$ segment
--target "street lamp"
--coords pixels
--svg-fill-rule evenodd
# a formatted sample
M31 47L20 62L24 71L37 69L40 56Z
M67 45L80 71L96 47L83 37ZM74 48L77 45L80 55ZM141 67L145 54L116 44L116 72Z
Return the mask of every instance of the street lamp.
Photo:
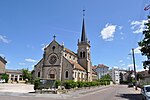
M137 90L137 77L136 70L135 59L134 52L134 48L132 48L132 53L133 65L134 69L135 81L135 90ZM130 53L129 55L131 55Z
M137 90L137 76L136 72L135 59L134 52L134 48L132 48L132 52L133 62L134 69L135 79L135 90Z

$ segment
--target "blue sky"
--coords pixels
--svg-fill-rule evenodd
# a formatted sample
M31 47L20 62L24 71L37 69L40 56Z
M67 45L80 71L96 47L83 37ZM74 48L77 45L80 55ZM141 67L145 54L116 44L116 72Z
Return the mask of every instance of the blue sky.
M144 7L150 3L148 0L85 0L0 0L0 54L2 57L6 57L7 62L7 69L17 69L28 68L32 70L34 65L42 58L43 53L42 48L53 40L53 35L56 35L56 39L61 45L64 41L65 47L66 47L75 52L77 52L77 42L81 35L81 28L82 24L83 16L82 10L85 9L85 17L86 33L88 38L91 42L91 49L92 65L104 64L112 68L112 67L127 68L132 67L132 56L128 55L132 48L136 48L135 53L137 70L143 70L142 65L142 61L147 58L141 56L137 42L142 39L142 31L144 28L144 22L146 22L148 11L143 11Z

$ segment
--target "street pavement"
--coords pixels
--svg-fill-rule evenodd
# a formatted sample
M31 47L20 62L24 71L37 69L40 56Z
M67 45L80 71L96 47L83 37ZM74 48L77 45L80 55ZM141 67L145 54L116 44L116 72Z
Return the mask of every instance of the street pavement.
M4 92L0 90L0 100L10 100L11 97L11 100L42 100L65 100L63 99L72 100L142 100L141 97L140 90L136 90L133 88L128 88L127 85L113 85L111 86L104 86L98 87L87 89L83 89L75 91L70 91L69 93L65 94L42 94L30 93L26 93L22 91L22 93L16 92ZM0 87L1 89L1 85Z

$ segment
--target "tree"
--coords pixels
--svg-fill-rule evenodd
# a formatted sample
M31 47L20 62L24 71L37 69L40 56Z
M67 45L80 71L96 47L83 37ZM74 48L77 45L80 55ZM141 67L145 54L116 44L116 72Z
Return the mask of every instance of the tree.
M147 60L143 62L143 65L144 69L149 68L148 74L149 73L150 75L150 16L148 16L148 22L146 23L145 24L146 27L144 31L143 32L144 37L143 40L142 40L137 44L141 47L141 51L143 56L147 56Z
M123 73L121 73L119 74L120 78L120 83L123 83Z
M30 71L27 69L22 69L23 76L23 80L30 81L31 81L32 76Z
M6 74L2 74L1 79L5 79L6 84L7 83L9 78L9 75L5 73Z

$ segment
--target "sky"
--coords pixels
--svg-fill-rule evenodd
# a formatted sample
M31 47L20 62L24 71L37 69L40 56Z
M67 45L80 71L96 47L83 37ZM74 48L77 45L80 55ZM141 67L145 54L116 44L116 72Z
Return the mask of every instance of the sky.
M64 43L65 47L77 53L77 45L78 41L81 37L81 32L83 17L83 10L85 10L85 21L86 33L87 37L91 44L91 53L92 65L104 64L110 67L110 69L114 67L125 69L133 69L131 50L133 47L135 50L136 67L138 71L144 70L142 66L142 61L146 60L146 57L142 56L137 42L143 39L142 31L144 30L144 23L147 22L147 16L149 13L148 11L144 11L144 7L150 3L149 0L0 0L0 56L5 57L7 61L6 68L9 69L18 69L27 68L31 71L33 69L35 64L42 58L43 54L43 47L49 44L53 40L53 36L56 35L56 41L61 44Z

